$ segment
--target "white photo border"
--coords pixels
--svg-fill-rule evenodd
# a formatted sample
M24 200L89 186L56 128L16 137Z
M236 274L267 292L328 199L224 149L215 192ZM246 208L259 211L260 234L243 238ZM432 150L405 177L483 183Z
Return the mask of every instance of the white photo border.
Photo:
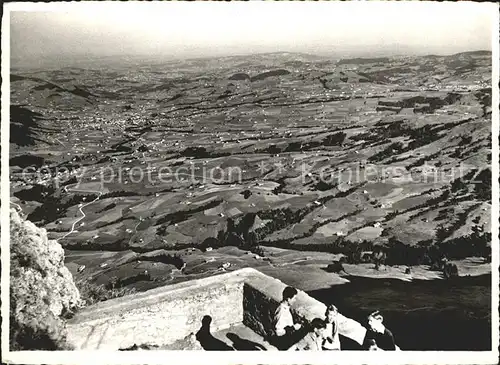
M114 7L131 5L123 2L106 1L98 2L22 3L8 3L3 5L2 26L2 53L1 154L1 228L1 304L2 316L1 337L2 363L27 364L222 364L404 364L496 364L498 359L499 333L499 305L499 199L499 106L499 9L496 3L477 3L473 6L491 6L492 52L492 175L492 212L491 216L492 238L492 351L416 351L382 352L351 351L327 352L284 352L280 351L262 352L256 351L245 353L238 351L217 352L189 351L68 351L9 351L9 272L10 268L9 251L9 203L10 198L9 169L10 43L10 13L14 11L53 11L74 10L83 7ZM215 1L213 5L203 4L215 11L217 5L233 6L235 4ZM368 5L363 2L342 2L343 6L359 6ZM465 5L453 2L439 3L451 7ZM297 3L284 2L278 6L297 6ZM259 5L260 1L253 1L246 3L249 7ZM399 2L398 6L405 6L411 2ZM389 6L388 2L384 2L381 6ZM163 1L162 6L169 5ZM190 3L192 7L199 4ZM157 2L154 6L160 6Z

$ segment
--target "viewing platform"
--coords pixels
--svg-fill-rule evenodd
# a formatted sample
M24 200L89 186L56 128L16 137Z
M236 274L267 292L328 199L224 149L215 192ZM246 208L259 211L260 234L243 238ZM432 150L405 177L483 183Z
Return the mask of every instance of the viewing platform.
M273 315L279 303L286 284L251 268L245 268L233 272L163 287L98 303L81 310L68 323L68 340L79 350L124 350L134 348L185 350L270 350L277 349L267 341L271 332ZM324 318L326 306L300 290L292 307L292 311L295 321L304 324L317 317ZM361 344L366 332L365 328L355 321L339 314L339 333Z

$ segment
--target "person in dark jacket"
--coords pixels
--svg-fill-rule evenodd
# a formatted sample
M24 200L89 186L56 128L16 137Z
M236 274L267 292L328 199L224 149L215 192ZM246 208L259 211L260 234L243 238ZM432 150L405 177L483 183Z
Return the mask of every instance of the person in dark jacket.
M384 326L383 321L383 317L379 311L375 311L368 316L368 330L365 337L365 348L372 347L375 343L378 349L388 351L395 350L399 350L395 343L394 337L391 331Z

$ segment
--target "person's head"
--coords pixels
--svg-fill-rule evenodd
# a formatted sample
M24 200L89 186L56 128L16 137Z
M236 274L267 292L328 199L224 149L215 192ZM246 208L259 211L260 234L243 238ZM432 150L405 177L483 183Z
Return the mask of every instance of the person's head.
M288 286L284 289L282 294L283 298L283 301L290 304L295 298L298 293L296 289Z
M314 318L311 322L311 328L314 333L318 336L320 337L324 337L326 328L326 322L320 318Z
M326 322L330 323L334 322L335 318L337 317L338 311L337 307L335 305L331 304L327 307L325 315L326 317Z
M383 317L380 313L379 311L376 311L371 313L368 317L368 325L370 329L376 332L380 332L383 333L385 328L383 324Z
M206 327L210 327L212 321L212 317L208 315L205 315L202 319L202 326Z
M373 339L369 339L367 344L368 346L368 350L371 351L377 351L379 349L377 345L375 340Z

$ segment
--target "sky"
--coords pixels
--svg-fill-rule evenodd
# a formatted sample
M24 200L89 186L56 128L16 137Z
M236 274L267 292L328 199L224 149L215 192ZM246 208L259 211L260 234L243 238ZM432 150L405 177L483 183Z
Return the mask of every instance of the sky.
M185 58L285 51L290 52L302 52L340 57L344 56L378 54L450 54L470 50L491 50L492 13L497 11L493 4L461 2L428 3L416 2L365 3L359 2L249 2L142 2L41 4L21 5L10 13L11 61L36 62L45 58L64 60L79 57L142 55L152 57Z

